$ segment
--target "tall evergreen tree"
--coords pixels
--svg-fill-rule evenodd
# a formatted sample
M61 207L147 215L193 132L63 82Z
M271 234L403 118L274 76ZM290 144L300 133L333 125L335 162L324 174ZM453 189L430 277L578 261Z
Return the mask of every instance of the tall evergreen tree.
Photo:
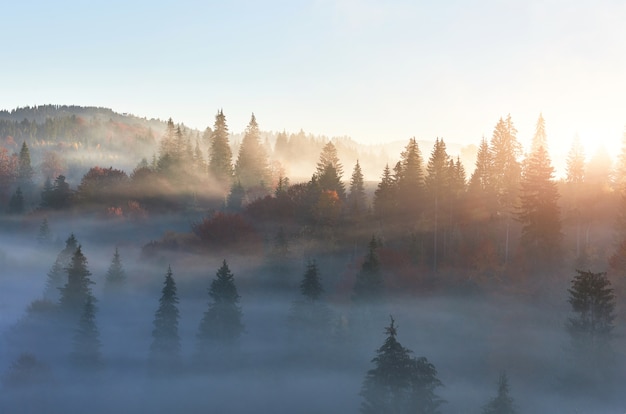
M152 341L150 348L150 361L153 368L169 370L177 368L180 363L180 353L181 347L178 329L179 317L177 290L171 267L168 267L160 300L158 309L156 310L153 324Z
M24 195L21 188L19 186L11 197L9 201L8 212L10 214L20 214L24 213L25 209L25 204Z
M199 347L201 353L207 352L210 344L231 346L237 343L239 338L243 332L244 326L242 322L242 312L239 302L240 297L235 284L234 276L230 270L226 261L224 260L222 265L217 272L216 277L212 282L208 291L210 301L208 309L204 314L199 327L199 331L197 336Z
M66 269L67 273L67 282L61 289L60 305L63 310L70 314L79 314L87 301L95 302L90 285L94 283L90 279L91 272L88 270L86 257L83 255L81 246L79 245L73 254L70 264Z
M498 382L498 389L497 396L492 399L483 409L483 414L516 414L516 410L514 408L513 400L509 394L509 387L507 375L503 372L500 376Z
M614 291L606 273L594 273L590 271L584 271L576 270L577 274L571 282L571 286L568 290L569 296L568 300L574 315L568 319L566 327L571 339L573 354L583 376L587 375L591 378L598 374L603 375L610 367L613 355L611 343L613 336L616 303Z
M363 214L366 210L366 196L364 186L364 178L358 159L357 161L352 174L347 204L349 210L352 215L358 215Z
M367 372L360 394L363 398L360 411L365 414L377 414L384 413L407 414L411 413L428 414L435 414L440 413L439 408L444 402L434 391L443 384L438 378L436 369L425 357L415 358L411 356L412 351L402 346L396 339L397 330L392 316L390 326L386 327L387 338L381 347L376 350L376 357L371 360L376 366Z
M261 142L261 138L259 128L254 114L252 114L251 119L246 129L240 148L235 168L235 176L240 181L244 188L248 189L252 187L262 186L267 186L270 184L269 167L267 154Z
M110 292L117 292L121 291L124 287L126 282L126 274L124 269L122 265L118 249L116 246L112 260L105 277L105 283L104 287L105 291Z
M581 230L583 219L582 208L583 210L582 196L585 179L585 151L577 135L573 141L570 149L567 155L566 164L566 184L567 194L571 199L569 209L569 213L576 225L576 258L580 258L584 250L581 241Z
M78 242L74 234L71 234L65 242L65 246L59 253L53 265L47 274L47 279L43 297L51 301L58 301L60 292L67 281L67 268L69 268L72 262L72 258L78 247Z
M211 134L210 142L209 161L208 169L211 175L226 188L229 188L233 176L232 153L230 146L228 136L229 134L225 116L220 108L216 116L213 130Z
M518 141L516 136L517 132L513 124L510 113L506 120L500 119L494 130L490 144L491 158L493 167L492 171L493 183L496 196L497 206L497 213L504 218L505 223L504 258L504 264L508 263L510 234L510 219L518 199L522 168L519 159L522 153L522 148Z
M401 155L400 165L398 163L395 173L395 177L398 201L398 208L403 220L417 221L422 213L423 193L424 183L423 162L421 152L418 144L415 138L411 138Z
M74 336L73 350L71 357L74 364L79 368L84 370L98 368L102 363L101 350L101 345L99 337L99 332L96 323L95 316L96 308L94 304L94 298L88 295L83 306L82 314L80 318L79 324Z
M393 215L396 210L396 198L397 188L394 181L388 163L384 170L380 181L374 193L374 198L373 203L374 211L377 217L382 220L388 220Z
M449 159L444 141L437 138L427 165L427 174L425 178L425 188L428 199L429 210L432 211L431 217L433 224L433 270L437 272L438 260L439 239L440 223L441 217L445 217L445 208L450 206L445 205L449 200L449 189L451 179L449 165Z
M561 242L562 238L560 216L560 209L558 203L559 195L556 183L553 179L554 171L546 147L545 127L542 116L539 118L537 129L541 134L533 139L535 149L525 161L521 184L520 207L517 219L522 223L522 245L526 253L528 261L540 266L558 263L561 256Z
M330 140L323 148L321 152L316 171L317 182L322 191L335 191L340 200L345 200L345 188L342 182L343 168L338 157L335 145Z
M369 304L378 302L382 299L384 292L383 278L380 266L378 255L376 251L379 246L379 244L374 235L368 245L368 251L362 264L361 269L357 276L353 291L352 299L355 303L364 304Z
M33 181L34 171L31 164L30 152L28 147L25 141L24 141L19 154L18 163L18 173L17 175L18 183L25 188L26 191L30 191L33 185Z
M52 244L52 234L49 225L47 217L44 217L38 231L37 240L38 244L44 246Z

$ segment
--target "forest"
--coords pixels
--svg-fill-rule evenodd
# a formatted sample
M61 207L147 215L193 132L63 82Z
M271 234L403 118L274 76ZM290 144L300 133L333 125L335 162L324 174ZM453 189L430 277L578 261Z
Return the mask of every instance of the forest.
M399 146L364 147L348 137L323 137L303 132L263 132L253 113L243 134L231 133L224 111L220 109L203 132L169 120L148 119L103 108L47 105L0 112L0 412L207 412L484 413L625 412L626 403L622 385L626 379L626 214L626 134L620 154L586 154L580 141L573 139L562 176L558 177L549 152L549 123L539 114L529 148L522 147L511 114L495 120L492 134L464 147L438 137L428 142L410 138Z

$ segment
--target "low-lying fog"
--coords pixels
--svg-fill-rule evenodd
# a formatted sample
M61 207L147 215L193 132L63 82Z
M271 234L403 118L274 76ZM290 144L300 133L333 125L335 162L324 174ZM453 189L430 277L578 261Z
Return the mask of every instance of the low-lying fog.
M207 290L224 257L141 258L141 244L159 236L158 230L134 229L120 237L122 229L80 223L52 228L59 242L48 248L37 244L35 228L24 238L5 234L0 237L0 330L3 334L0 355L0 373L3 379L0 397L0 413L140 412L221 413L358 413L361 384L378 347L385 341L385 329L392 314L398 327L398 342L433 363L444 386L435 391L445 400L441 413L479 413L496 392L499 373L507 371L511 393L519 413L623 413L626 409L623 327L617 325L615 379L599 389L568 389L573 361L567 354L568 338L564 325L569 313L566 280L561 292L551 292L543 297L531 297L518 292L506 294L472 292L410 298L390 298L365 316L350 302L348 294L341 297L333 292L349 263L340 266L335 258L316 257L332 316L328 328L307 336L294 333L287 323L292 303L300 297L298 286L306 267L305 258L296 260L286 288L277 292L261 288L269 276L262 273L261 264L242 257L226 257L239 291L245 329L237 348L203 369L195 365L196 332L209 301ZM86 255L97 302L96 320L101 342L102 366L95 373L72 369L69 360L73 335L41 316L28 315L29 303L42 298L48 272L69 233L74 232ZM182 363L175 372L162 373L151 371L148 361L153 323L168 264L178 287ZM33 354L45 367L45 375L30 384L13 386L7 378L22 353ZM127 277L127 291L107 296L103 294L104 278L116 246L120 246L120 254Z

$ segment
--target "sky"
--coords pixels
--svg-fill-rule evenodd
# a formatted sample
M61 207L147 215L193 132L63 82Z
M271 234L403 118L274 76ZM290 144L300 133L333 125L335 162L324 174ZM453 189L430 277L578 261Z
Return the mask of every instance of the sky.
M602 143L612 153L620 150L626 118L626 2L610 0L479 0L472 2L456 0L427 1L413 0L320 0L212 1L180 0L176 2L133 1L23 0L3 4L3 51L0 60L0 110L48 103L102 106L148 118L169 118L200 130L213 125L216 112L223 108L231 132L243 132L253 111L262 130L314 133L331 136L349 136L363 144L442 138L447 142L478 145L483 136L489 139L499 118L511 114L520 142L528 148L540 112L545 119L551 152L565 153L577 134L590 154Z

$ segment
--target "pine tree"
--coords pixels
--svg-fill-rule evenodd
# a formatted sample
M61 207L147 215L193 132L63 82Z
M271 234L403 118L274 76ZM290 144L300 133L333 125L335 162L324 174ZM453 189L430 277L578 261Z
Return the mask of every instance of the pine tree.
M215 118L215 122L213 130L211 134L210 142L209 161L208 169L211 175L226 188L230 186L233 176L232 153L227 135L229 135L225 117L222 110L219 110Z
M94 283L88 278L91 274L87 267L87 259L83 254L80 244L76 249L72 257L70 264L66 269L67 275L67 282L64 287L59 290L61 291L60 304L61 308L69 314L78 315L88 301L94 301L90 285Z
M397 331L393 317L390 325L385 330L387 337L383 344L376 352L376 357L371 360L376 366L367 372L360 394L363 398L360 411L365 414L377 414L384 413L407 414L411 413L428 414L435 414L440 413L439 408L444 402L434 391L443 384L438 380L436 368L425 357L415 358L411 356L412 351L402 346L396 339Z
M252 114L251 119L246 129L244 137L241 144L235 168L235 176L246 189L259 186L263 187L269 185L270 181L269 172L269 166L266 152L261 142L260 131L254 114Z
M571 286L568 290L569 296L568 301L572 307L573 316L568 319L566 326L571 339L572 350L581 365L582 372L589 371L602 371L608 369L612 354L611 343L615 317L615 294L606 273L594 273L590 271L584 271L576 270L577 274L572 281Z
M32 167L29 149L25 141L24 141L19 154L18 163L18 173L17 175L18 183L25 188L27 192L31 189L33 185L33 181L34 171Z
M73 233L66 240L64 249L60 251L53 265L47 274L47 279L43 297L51 301L58 301L60 292L67 281L67 268L72 264L72 258L78 247L78 242Z
M393 215L396 210L396 200L397 188L392 177L388 163L385 167L381 180L376 189L374 195L373 205L376 216L380 219L388 219Z
M510 218L516 204L518 196L521 177L521 164L518 160L522 153L522 148L516 137L517 131L513 125L510 114L509 114L505 122L501 117L494 130L490 145L491 156L493 169L492 170L493 184L495 192L497 205L497 214L503 217L505 222L504 263L507 264L509 255L510 223Z
M99 368L102 364L102 359L100 350L101 346L98 329L96 324L95 317L96 308L93 297L88 296L84 302L82 314L80 318L79 324L74 336L73 351L71 355L72 362L79 368L85 370Z
M150 359L152 367L156 369L163 369L168 370L177 368L180 363L180 351L181 347L178 329L179 317L177 290L171 267L168 267L158 309L156 310L153 325L152 337L153 339L150 348Z
M116 246L112 260L105 277L105 283L104 287L105 291L110 292L117 292L121 291L124 287L126 282L126 274L124 269L122 265L118 249Z
M566 164L566 182L573 185L579 185L584 182L585 172L585 152L578 136L576 136L567 155Z
M379 245L378 241L373 235L368 247L368 252L361 267L360 271L357 275L356 282L354 286L352 299L355 303L364 304L369 304L378 302L382 299L384 292L383 279L378 256L376 251Z
M225 259L222 265L217 272L216 277L212 282L208 292L210 300L209 306L202 319L197 337L200 353L206 353L210 344L230 346L235 345L243 332L244 326L242 322L242 312L238 302L240 298L235 284L234 277L229 268ZM202 358L207 355L201 355Z
M429 205L432 212L431 217L433 221L433 269L436 273L438 267L439 233L441 225L440 224L441 217L445 217L444 209L446 202L450 199L449 195L450 179L449 159L444 141L437 138L427 165L427 175L425 178L425 188L428 199L427 205Z
M492 399L483 409L483 414L514 414L517 412L514 408L513 400L509 394L509 388L507 375L504 371L500 376L498 382L498 391L497 396Z
M239 180L235 181L232 185L226 201L226 209L230 211L237 212L242 209L245 196L245 190L243 186Z
M44 246L52 244L52 236L47 217L44 217L38 231L37 240L38 244Z
M364 186L364 178L358 159L357 161L351 177L349 193L347 201L348 209L353 216L357 216L363 214L366 210L366 196Z
M324 345L315 339L324 336L324 331L329 330L331 317L330 310L326 304L321 300L324 290L321 282L317 265L315 261L309 261L304 275L300 285L300 291L302 298L293 302L291 307L288 321L291 335L293 339L299 339L301 350L308 354L321 351Z
M15 192L11 197L9 201L8 212L10 214L20 214L24 213L25 209L25 205L24 196L21 187L18 187Z
M423 209L423 199L424 179L422 155L417 142L415 138L411 138L401 155L400 165L398 163L395 173L395 179L397 188L398 208L403 220L409 220L412 222L418 221Z
M337 155L337 151L335 145L329 141L323 148L321 152L316 171L317 182L322 191L335 191L341 201L345 200L345 188L342 182L343 168Z
M561 257L561 233L560 210L558 203L559 196L556 183L553 179L554 171L546 147L545 127L541 116L536 129L542 134L533 138L533 146L534 150L525 161L521 185L520 204L518 219L523 225L521 242L529 261L537 265L553 265L558 263Z

